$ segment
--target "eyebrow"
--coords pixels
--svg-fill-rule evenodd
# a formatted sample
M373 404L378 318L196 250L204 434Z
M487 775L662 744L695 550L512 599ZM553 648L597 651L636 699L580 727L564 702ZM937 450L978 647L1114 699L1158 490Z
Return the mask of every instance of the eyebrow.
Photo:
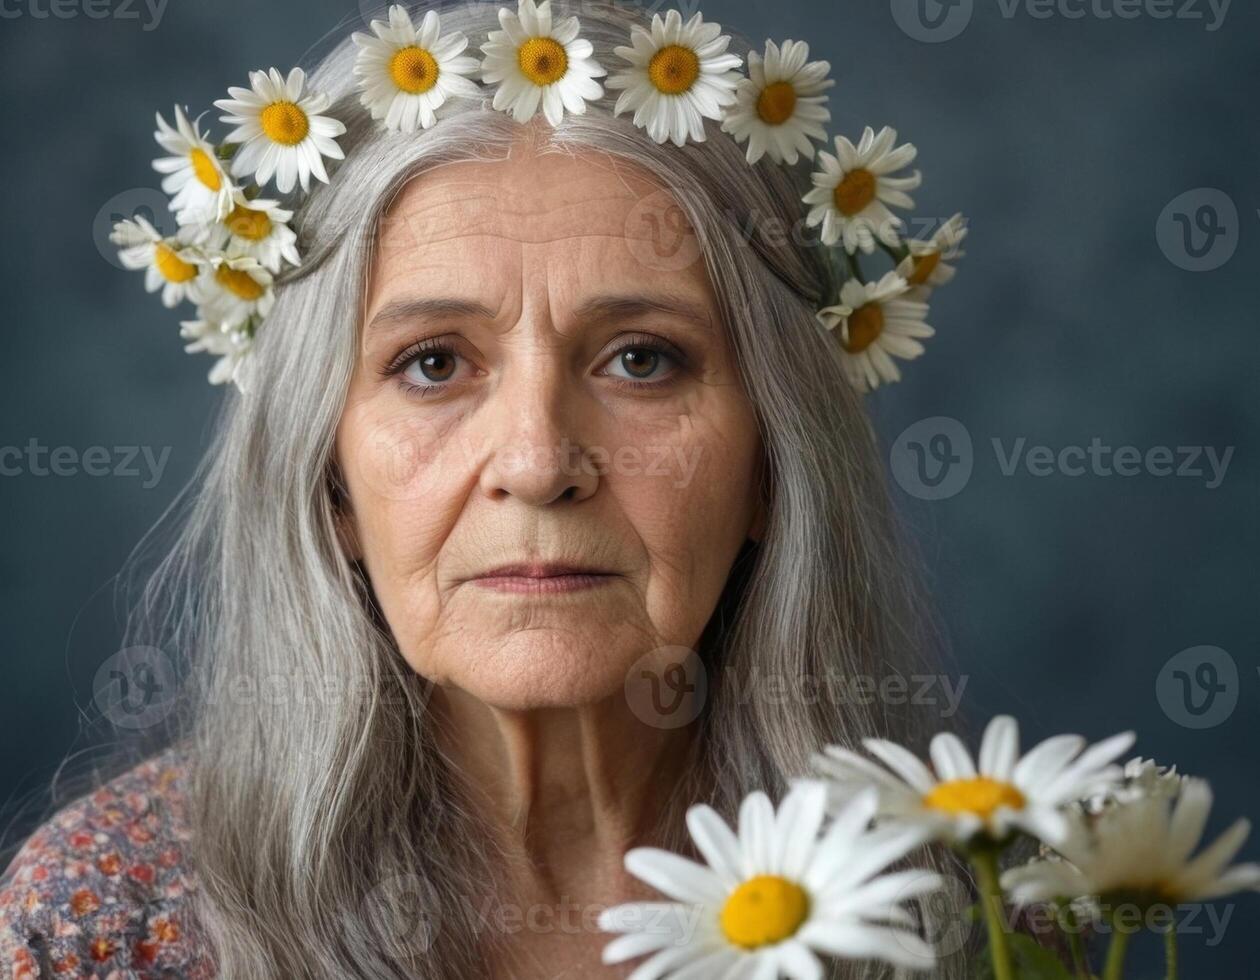
M483 304L473 301L452 297L436 297L434 298L415 298L392 301L381 308L372 319L369 325L369 329L390 323L402 321L453 316L478 317L492 320L496 314Z
M581 304L575 311L575 316L580 320L591 320L607 317L633 317L655 312L692 320L705 327L711 326L711 318L707 305L676 295L616 294L595 297Z
M574 312L576 319L584 321L613 317L628 318L653 313L662 313L692 320L705 327L711 326L711 317L706 305L677 295L609 294L594 297L582 303ZM368 329L394 322L447 317L474 317L492 320L496 314L482 303L455 297L433 297L404 299L388 302L372 319Z

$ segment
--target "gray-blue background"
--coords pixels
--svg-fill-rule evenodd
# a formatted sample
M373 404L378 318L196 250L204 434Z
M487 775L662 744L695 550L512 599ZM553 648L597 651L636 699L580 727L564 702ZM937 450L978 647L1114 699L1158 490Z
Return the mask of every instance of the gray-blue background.
M1118 4L1138 16L1114 16L1118 0L1011 5L1015 0L976 0L962 34L941 44L900 27L888 0L763 3L706 0L704 12L753 38L804 38L834 66L833 133L890 123L918 147L926 178L915 213L940 219L963 209L973 228L958 282L938 295L928 356L907 368L905 382L870 399L888 446L910 425L939 415L958 421L972 441L970 481L947 500L896 491L920 538L954 651L951 670L968 680L962 709L975 720L1009 709L1024 721L1029 740L1063 729L1099 736L1133 726L1143 752L1214 780L1218 800L1213 831L1241 813L1260 813L1255 725L1260 709L1260 617L1257 613L1257 270L1260 266L1260 187L1256 99L1260 91L1260 20L1254 4L1236 2L1220 24L1205 0ZM170 457L155 486L143 477L3 475L5 546L1 552L7 682L0 690L1 786L8 813L46 781L92 712L92 674L119 645L109 579L191 472L220 393L203 383L209 359L182 354L176 319L101 254L114 194L155 186L152 112L179 100L199 110L258 66L289 66L356 7L342 0L299 3L171 0L162 12L91 19L74 0L51 12L47 0L5 0L0 21L5 259L1 267L6 351L0 395L0 446L146 446ZM1225 477L1138 475L1004 473L1000 457L1015 445L1086 446L1096 437L1108 446L1234 448ZM1171 656L1202 644L1225 649L1239 672L1213 708L1220 724L1198 731L1180 723L1174 680L1162 706L1156 683ZM1189 272L1170 216L1162 248L1156 230L1169 202L1200 187L1221 190L1237 210L1210 256L1237 251L1217 269ZM1187 976L1249 977L1258 898L1239 899L1221 949L1208 958L1202 938L1186 937ZM1243 856L1260 859L1260 840L1250 841ZM1174 209L1194 217L1200 198ZM97 8L121 15L123 0ZM914 469L897 470L914 490Z

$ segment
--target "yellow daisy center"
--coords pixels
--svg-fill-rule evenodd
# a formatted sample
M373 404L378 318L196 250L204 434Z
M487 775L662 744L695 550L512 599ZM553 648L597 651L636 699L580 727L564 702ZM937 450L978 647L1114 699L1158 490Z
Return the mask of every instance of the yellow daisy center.
M941 261L941 254L938 250L926 254L913 257L913 269L906 281L911 285L922 285L926 283Z
M742 883L729 895L720 913L720 925L724 935L732 944L749 950L780 942L794 935L807 918L809 909L809 897L799 885L778 876L764 875L752 878Z
M155 245L154 252L154 264L159 272L168 282L181 283L193 279L197 273L196 265L183 261L172 248L165 244L160 242Z
M248 208L238 204L225 220L225 224L234 236L252 241L259 241L268 237L271 232L272 226L270 218L264 211Z
M877 180L874 174L867 170L859 168L848 172L835 188L833 195L835 206L841 214L851 217L861 212L876 198Z
M199 148L193 148L189 155L194 174L198 181L212 191L216 192L220 190L222 181L219 169L207 153Z
M268 105L261 111L260 124L265 135L274 142L286 145L296 145L305 139L309 131L309 121L305 112L295 103L288 101L278 101Z
M760 118L769 125L781 125L792 117L797 99L796 90L790 82L780 81L766 86L759 95L757 103L757 111Z
M527 79L537 86L545 86L561 80L567 71L568 58L563 45L549 37L533 37L526 40L518 49L518 61L520 69Z
M1024 795L1013 785L981 776L971 778L957 779L941 783L932 789L924 798L924 803L930 808L957 815L970 814L984 818L990 817L998 808L1023 809L1026 803Z
M856 354L868 348L882 333L885 323L883 310L879 303L869 303L853 311L848 320L847 340L842 344L847 352Z
M389 67L390 76L398 88L405 92L415 94L426 92L436 84L439 71L437 62L429 51L413 45L399 49L390 60Z
M652 56L648 68L648 75L653 85L662 93L674 95L688 91L700 75L700 64L698 56L692 49L677 44L664 46Z
M254 301L261 297L265 289L263 285L243 270L234 270L224 264L216 270L215 277L218 283L241 299L248 301Z

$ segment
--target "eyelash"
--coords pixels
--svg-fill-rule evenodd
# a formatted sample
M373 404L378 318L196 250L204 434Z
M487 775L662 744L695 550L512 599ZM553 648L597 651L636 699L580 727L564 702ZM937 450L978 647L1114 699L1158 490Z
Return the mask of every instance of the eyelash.
M423 396L440 389L451 387L451 383L417 384L402 377L404 371L420 356L428 354L441 354L457 357L461 356L450 343L440 339L429 338L411 344L392 359L382 372L385 377L396 376L400 377L400 384L406 394ZM606 362L610 363L628 350L650 350L673 361L677 372L687 365L687 358L680 349L662 338L646 334L635 334L612 352ZM669 381L637 381L613 376L613 381L624 390L638 390L663 387Z

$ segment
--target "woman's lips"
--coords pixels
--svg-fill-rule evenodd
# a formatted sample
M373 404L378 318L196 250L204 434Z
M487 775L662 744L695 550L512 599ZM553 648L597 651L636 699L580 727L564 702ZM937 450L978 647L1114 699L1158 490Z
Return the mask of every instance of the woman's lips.
M612 573L561 565L514 565L499 568L470 579L472 583L501 592L535 595L565 593L597 587L611 581L615 577Z

